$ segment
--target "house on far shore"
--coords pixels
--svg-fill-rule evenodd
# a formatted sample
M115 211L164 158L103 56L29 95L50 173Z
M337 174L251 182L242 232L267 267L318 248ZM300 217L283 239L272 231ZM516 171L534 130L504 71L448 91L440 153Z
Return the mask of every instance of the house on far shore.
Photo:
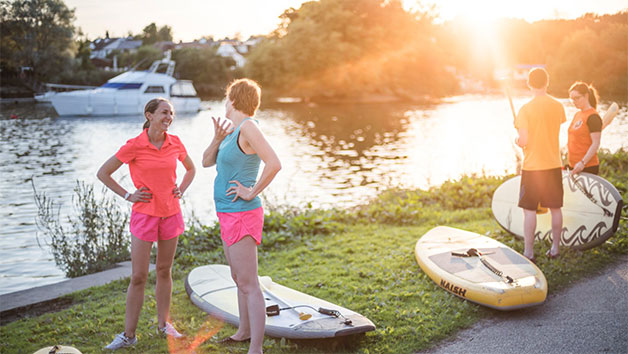
M107 58L109 54L113 51L132 53L137 51L142 44L142 40L135 40L131 37L121 38L110 38L98 38L90 44L91 53L90 56L90 61L97 67L103 68L106 70L121 71L117 64L117 55L112 59Z
M242 54L240 54L236 48L238 43L232 43L232 41L224 41L220 43L220 44L217 50L217 54L224 57L231 57L235 62L237 67L243 67L246 62L246 60Z
M194 40L193 42L180 42L175 44L173 49L192 48L196 48L198 49L210 47L214 46L215 42L211 38L207 39L206 38L202 38L198 40Z
M248 40L244 41L226 38L221 40L215 41L211 37L203 38L190 42L183 42L175 43L171 41L163 41L152 44L153 46L163 52L170 50L174 50L186 48L196 48L198 49L215 47L218 55L225 57L229 57L233 59L236 67L240 68L244 66L246 62L245 55L257 44L265 37L261 36L251 36ZM142 44L142 40L134 40L133 37L119 38L110 38L98 38L90 44L91 52L90 58L93 64L107 70L118 70L116 56L112 59L108 58L113 51L134 53Z
M264 39L264 37L262 36L251 36L250 38L243 42L242 42L238 45L237 46L237 50L241 53L243 54L247 54L252 48Z
M237 67L243 67L246 62L246 58L244 56L257 44L265 37L259 36L251 36L249 39L243 42L239 40L232 39L226 38L222 40L217 41L216 44L218 45L217 54L226 57L231 57L235 62Z
M105 59L112 51L117 50L121 52L128 52L132 53L136 51L142 44L142 40L135 40L131 37L124 38L99 38L94 41L90 44L91 52L90 59L97 58Z

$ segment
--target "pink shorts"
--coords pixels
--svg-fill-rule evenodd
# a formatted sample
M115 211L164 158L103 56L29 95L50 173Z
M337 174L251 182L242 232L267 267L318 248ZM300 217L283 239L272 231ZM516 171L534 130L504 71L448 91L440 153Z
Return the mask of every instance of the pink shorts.
M221 236L228 247L236 243L246 236L251 236L255 241L258 246L261 243L264 220L263 208L261 207L249 211L237 212L217 212L221 231Z
M134 211L132 211L130 222L130 231L132 235L144 241L151 242L155 242L159 240L166 240L171 239L180 235L184 232L185 227L181 211L177 214L167 217L162 217L152 216Z

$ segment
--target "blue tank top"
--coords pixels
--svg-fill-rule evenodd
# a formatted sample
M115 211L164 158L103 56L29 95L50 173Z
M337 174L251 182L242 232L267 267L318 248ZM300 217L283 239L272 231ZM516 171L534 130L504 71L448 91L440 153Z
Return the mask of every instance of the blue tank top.
M255 184L258 173L261 160L257 154L245 154L241 149L238 143L238 139L242 124L252 118L246 118L231 134L227 135L220 145L218 150L216 159L217 175L214 182L214 199L217 212L239 212L252 210L261 207L261 199L257 196L249 201L239 198L234 202L232 202L234 195L225 196L226 191L229 187L237 185L234 183L229 184L229 181L238 180L244 187L250 187Z

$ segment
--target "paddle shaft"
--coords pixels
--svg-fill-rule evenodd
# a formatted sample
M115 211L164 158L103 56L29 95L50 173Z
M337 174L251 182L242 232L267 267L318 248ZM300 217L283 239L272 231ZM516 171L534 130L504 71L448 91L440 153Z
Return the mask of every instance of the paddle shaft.
M510 89L508 85L506 83L505 88L505 89L509 102L509 103L513 117L513 123L515 119L516 121L516 114L514 106L510 92Z

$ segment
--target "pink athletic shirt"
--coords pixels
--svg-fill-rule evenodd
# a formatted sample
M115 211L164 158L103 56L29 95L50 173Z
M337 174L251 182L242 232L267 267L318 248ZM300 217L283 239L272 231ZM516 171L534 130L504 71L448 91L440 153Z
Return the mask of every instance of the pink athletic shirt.
M136 188L147 187L152 194L152 198L149 203L137 202L133 204L132 210L152 216L165 217L171 216L180 212L179 199L175 198L173 193L176 183L176 174L177 160L182 161L186 158L187 152L179 137L165 133L166 137L161 149L157 149L148 139L147 128L141 134L127 142L115 155L120 161L129 165L131 178Z

